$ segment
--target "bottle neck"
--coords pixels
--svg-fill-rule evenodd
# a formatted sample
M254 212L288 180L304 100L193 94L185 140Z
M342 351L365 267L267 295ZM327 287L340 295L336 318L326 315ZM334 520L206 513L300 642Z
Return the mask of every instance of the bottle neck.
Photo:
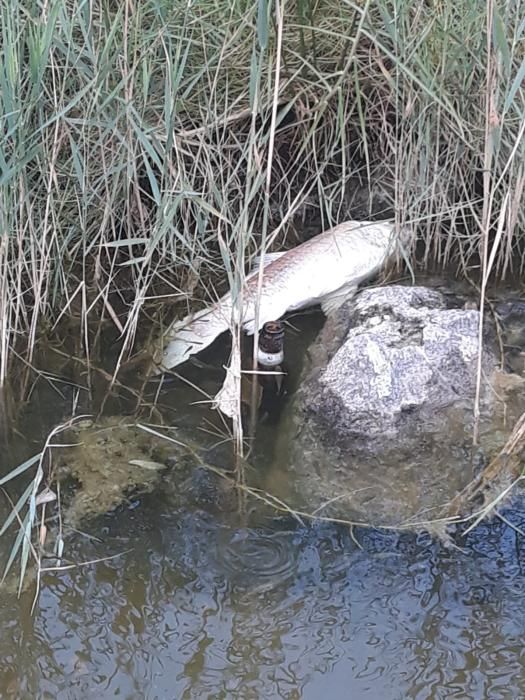
M265 323L259 335L259 341L257 359L258 364L262 367L273 368L279 366L284 361L284 328L281 322L277 321L274 321Z

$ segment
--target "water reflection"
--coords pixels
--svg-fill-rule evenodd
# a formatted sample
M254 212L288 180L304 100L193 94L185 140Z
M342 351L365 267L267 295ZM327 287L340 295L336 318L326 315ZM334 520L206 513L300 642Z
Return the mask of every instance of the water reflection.
M47 576L35 617L29 615L30 596L4 598L1 612L2 698L81 698L85 697L164 698L342 698L518 698L525 692L522 643L525 554L521 536L500 522L485 524L459 542L463 549L447 547L424 536L357 532L362 549L357 547L348 530L326 526L303 527L284 521L237 529L204 511L172 512L151 494L137 510L123 511L96 524L105 530L102 544L79 538L71 545L74 558L87 560L133 547L133 552L81 569Z

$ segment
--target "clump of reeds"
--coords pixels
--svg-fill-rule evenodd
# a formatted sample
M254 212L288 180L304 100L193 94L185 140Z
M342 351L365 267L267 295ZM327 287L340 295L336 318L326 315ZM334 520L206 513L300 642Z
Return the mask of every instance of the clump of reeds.
M74 310L80 320L80 335L86 354L90 349L90 323L108 319L122 334L122 358L132 347L141 315L169 300L191 304L194 296L211 295L217 279L239 290L249 257L260 247L280 243L298 214L322 228L364 211L353 200L368 190L374 213L412 221L423 235L425 263L459 262L463 269L487 259L497 221L503 221L492 270L502 275L521 262L512 257L523 233L524 131L525 118L523 28L519 5L496 0L486 2L407 3L400 0L266 2L239 0L227 3L156 0L87 3L76 0L15 0L1 3L0 100L2 116L0 178L0 384L5 381L15 348L31 361L43 320L53 323Z

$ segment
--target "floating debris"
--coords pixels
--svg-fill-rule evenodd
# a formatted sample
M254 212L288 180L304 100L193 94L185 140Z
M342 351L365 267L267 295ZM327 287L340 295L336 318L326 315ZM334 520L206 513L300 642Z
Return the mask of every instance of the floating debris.
M36 506L38 506L52 502L57 501L57 496L55 492L51 489L47 487L38 494L36 498Z

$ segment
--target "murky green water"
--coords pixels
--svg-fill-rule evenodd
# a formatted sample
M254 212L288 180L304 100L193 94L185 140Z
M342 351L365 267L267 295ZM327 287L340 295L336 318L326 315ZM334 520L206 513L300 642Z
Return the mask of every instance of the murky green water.
M235 501L197 498L187 483L182 488L177 470L167 469L151 493L131 495L117 511L85 521L82 533L67 533L66 557L85 566L46 574L34 614L30 613L34 591L30 589L19 598L7 587L0 597L0 698L142 698L164 700L203 698L342 700L352 699L391 700L443 698L510 699L525 697L525 655L523 650L525 575L524 537L500 520L483 524L464 537L458 529L449 548L424 534L356 530L330 525L304 525L248 501L246 513L239 513ZM39 385L24 425L25 433L9 445L7 465L38 448L47 429L70 411L73 390L66 388L60 402L49 385ZM187 408L187 400L200 397L176 385L160 400L180 424L211 430L202 407ZM218 385L220 373L189 367L188 377L210 392ZM276 427L261 430L257 447L261 466L274 441ZM508 509L505 515L517 526L525 528L525 512ZM313 333L319 317L298 322ZM10 542L0 539L0 555L4 561ZM291 363L298 368L301 359L292 352ZM113 399L110 410L126 404Z

